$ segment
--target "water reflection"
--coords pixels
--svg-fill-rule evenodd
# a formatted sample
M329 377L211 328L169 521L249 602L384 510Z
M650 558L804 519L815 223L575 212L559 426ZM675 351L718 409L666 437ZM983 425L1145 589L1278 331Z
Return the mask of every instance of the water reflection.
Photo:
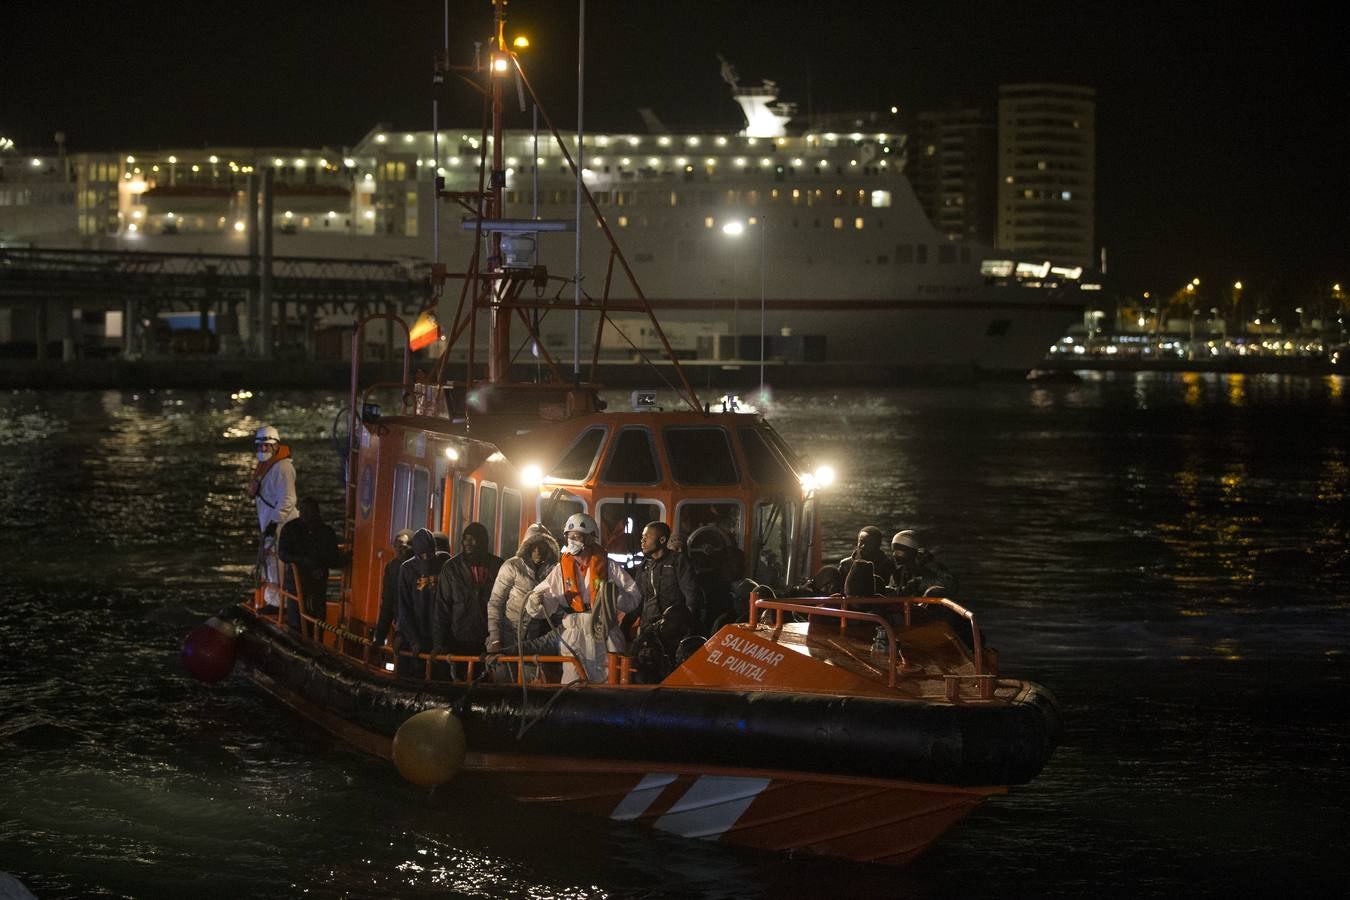
M1349 685L1350 601L1350 427L1342 380L1090 374L1079 384L776 393L769 419L802 454L834 465L841 477L824 501L825 557L844 556L861 524L914 528L956 573L1009 671L1039 678L1061 695L1070 729L1050 769L1032 785L988 804L912 870L900 873L746 853L529 808L459 790L433 798L402 783L387 764L351 752L239 680L204 689L178 675L174 656L185 629L244 590L257 523L242 489L253 464L250 436L261 423L275 424L295 451L300 488L336 511L342 496L328 430L343 398L323 392L105 392L0 396L0 518L10 535L0 581L8 615L0 618L0 647L38 649L0 663L0 779L6 804L0 854L42 896L183 896L209 882L223 896L291 896L305 891L354 896L743 896L760 894L947 895L962 883L1017 884L1026 894L1084 894L1105 883L1140 886L1134 893L1178 894L1194 888L1194 860L1216 860L1234 894L1287 889L1288 872L1334 874L1340 864L1307 835L1308 822L1350 827L1336 800L1350 770L1326 749L1350 741L1332 698ZM1269 868L1271 854L1294 863Z

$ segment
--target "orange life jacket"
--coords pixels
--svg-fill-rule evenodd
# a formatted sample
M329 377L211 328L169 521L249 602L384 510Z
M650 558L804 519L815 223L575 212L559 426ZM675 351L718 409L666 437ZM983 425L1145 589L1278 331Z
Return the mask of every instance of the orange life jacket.
M563 577L564 601L573 612L586 612L590 606L583 599L578 585L577 568L577 559L571 554L562 554L560 561L561 573ZM585 575L590 597L594 598L600 585L606 581L608 576L608 559L605 553L592 550L586 565Z
M290 458L291 454L289 447L283 444L279 444L276 451L268 460L257 463L247 488L247 492L250 499L256 499L262 483L271 468L277 463L284 459Z

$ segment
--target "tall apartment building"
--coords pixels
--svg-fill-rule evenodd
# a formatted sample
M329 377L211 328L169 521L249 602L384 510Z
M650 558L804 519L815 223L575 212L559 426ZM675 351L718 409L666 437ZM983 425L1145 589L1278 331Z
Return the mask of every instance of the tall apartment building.
M1038 257L1061 264L1091 266L1094 261L1095 158L1095 91L1088 87L1042 83L1001 85L998 120L998 201L996 245L1022 257Z
M971 240L990 247L995 243L997 145L996 124L987 113L979 109L954 109L921 113L917 118L915 139L911 145L909 170L917 197L932 224L950 240Z

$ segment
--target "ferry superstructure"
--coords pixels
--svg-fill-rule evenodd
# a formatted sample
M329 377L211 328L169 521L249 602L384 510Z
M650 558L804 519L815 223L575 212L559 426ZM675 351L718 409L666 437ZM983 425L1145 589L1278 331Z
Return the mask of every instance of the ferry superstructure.
M830 125L786 133L787 110L773 104L775 89L769 84L735 90L748 124L741 133L596 133L583 136L584 180L620 240L678 356L691 362L757 363L762 350L769 362L972 372L1026 371L1082 316L1086 291L1101 287L1078 266L1015 258L978 244L947 239L926 218L905 175L906 138L892 115L844 117ZM224 148L73 156L32 166L74 180L76 204L67 205L69 228L47 228L36 244L207 253L247 253L248 190L270 168L274 181L272 225L277 256L406 259L412 267L430 263L433 232L439 231L440 259L464 259L474 239L450 204L436 217L436 192L473 193L492 158L476 130L400 131L376 126L349 149ZM547 134L519 128L502 133L506 214L513 218L576 222L576 180ZM658 349L639 317L619 318L601 348L602 360L623 362ZM549 275L572 279L577 269L573 234L541 235L523 264L543 266ZM607 254L589 213L582 213L582 290L597 295L606 276ZM561 313L540 331L550 353L565 354L572 345L573 323ZM452 318L454 297L442 302L441 318Z

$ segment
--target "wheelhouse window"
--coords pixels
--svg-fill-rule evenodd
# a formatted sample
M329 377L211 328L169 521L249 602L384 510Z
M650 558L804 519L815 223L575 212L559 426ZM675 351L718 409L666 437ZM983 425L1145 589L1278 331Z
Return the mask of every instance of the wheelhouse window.
M760 500L755 506L754 525L751 552L751 577L759 582L777 586L788 583L798 514L796 504L781 495L773 498Z
M743 514L741 502L733 500L703 501L683 501L677 508L675 534L684 542L686 551L709 560L718 559L730 552L741 553L743 526Z
M473 520L474 483L470 478L461 477L456 480L453 501L453 514L451 526L450 537L452 552L457 552L459 541L465 527Z
M722 427L670 427L662 431L674 480L685 485L733 485L739 483L736 464L727 432Z
M660 482L660 475L650 430L640 426L630 426L621 429L612 445L602 473L602 482L607 484L630 485L650 485Z
M419 528L426 527L430 496L430 471L419 467L413 469L409 515L411 523L408 527Z
M797 478L783 458L758 430L752 427L742 427L738 431L750 476L755 481L762 484L787 485L796 483Z
M479 491L477 521L486 528L491 540L495 542L498 499L498 490L494 484L485 482L480 485ZM497 549L494 545L492 552L497 554Z
M570 516L587 511L585 502L580 498L559 490L548 496L541 496L539 500L539 514L538 519L560 543L563 543L563 527Z
M521 529L522 498L520 492L511 488L507 488L502 491L501 506L501 517L499 539L500 555L507 556L513 554L517 548L520 537Z
M624 500L610 499L600 501L597 505L597 516L602 542L607 552L612 554L631 555L639 550L642 530L651 522L664 520L664 507L656 501L641 499Z
M393 503L390 520L390 538L391 542L398 531L409 527L409 495L411 479L411 467L406 464L396 464L394 471L394 480Z
M550 472L550 477L557 480L576 481L583 481L592 469L606 433L607 429L603 427L592 427L583 433Z

